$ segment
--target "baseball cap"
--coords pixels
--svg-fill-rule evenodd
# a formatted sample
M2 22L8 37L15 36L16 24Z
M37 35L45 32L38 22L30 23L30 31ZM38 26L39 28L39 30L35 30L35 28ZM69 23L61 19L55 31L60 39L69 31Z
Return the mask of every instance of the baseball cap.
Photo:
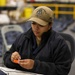
M45 6L40 6L36 8L33 12L31 16L28 21L33 21L43 26L49 25L48 24L48 23L53 21L53 12L49 7Z

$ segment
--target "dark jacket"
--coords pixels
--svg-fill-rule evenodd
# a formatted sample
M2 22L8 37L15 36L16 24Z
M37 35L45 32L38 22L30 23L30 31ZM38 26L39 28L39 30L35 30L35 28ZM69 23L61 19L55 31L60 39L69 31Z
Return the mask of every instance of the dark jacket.
M4 63L7 67L12 68L18 69L21 70L28 71L32 72L39 73L46 75L68 75L68 74L70 70L72 61L71 60L71 54L69 49L65 41L59 34L52 30L50 30L47 32L43 34L41 44L38 46L37 46L34 34L33 33L31 28L30 30L25 33L24 33L18 37L14 43L13 44L10 50L5 53L4 58ZM22 59L27 59L25 58L33 59L35 62L33 69L29 70L27 70L23 68L17 64L16 64L12 62L11 62L10 58L13 51L14 53L14 51L18 51L21 56Z

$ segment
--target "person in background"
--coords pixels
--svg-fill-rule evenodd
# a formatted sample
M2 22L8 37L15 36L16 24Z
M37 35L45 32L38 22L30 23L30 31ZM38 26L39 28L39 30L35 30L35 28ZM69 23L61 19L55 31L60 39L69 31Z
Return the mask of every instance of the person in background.
M26 22L29 17L27 19L26 14L30 15L28 16L31 16L31 14L27 14L29 13L32 13L33 9L34 11L34 7L30 4L28 4L26 0L15 0L17 8L16 10L12 11L9 12L10 19L11 17L13 21L14 20L17 22L15 23L19 23ZM28 13L26 11L25 13L26 8L30 8L32 9L28 9L28 12ZM32 11L31 11L31 10L32 10Z
M29 20L27 21L31 21L31 28L26 32L20 35L12 45L11 49L5 53L4 58L4 65L7 67L11 68L25 71L32 72L45 75L68 75L69 72L71 67L72 59L70 51L68 46L64 39L59 35L60 34L52 30L53 16L54 15L52 10L49 7L45 6L40 6L36 8L33 12ZM14 62L17 61L19 62Z

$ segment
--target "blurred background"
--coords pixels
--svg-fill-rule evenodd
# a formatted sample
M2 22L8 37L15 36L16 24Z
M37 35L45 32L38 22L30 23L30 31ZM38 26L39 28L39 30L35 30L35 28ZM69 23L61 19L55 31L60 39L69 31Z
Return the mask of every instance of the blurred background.
M25 33L31 26L31 22L27 22L27 21L30 17L33 11L36 7L40 6L44 5L42 6L47 6L51 8L54 12L53 27L52 25L53 30L54 30L61 33L65 33L70 34L75 40L75 0L0 0L0 65L1 67L3 63L2 60L2 55L3 53L1 52L5 52L2 50L4 49L3 46L4 48L3 44L3 40L1 32L1 28L8 25L19 25L24 31ZM14 42L16 37L17 37L16 35L20 33L16 33L12 32L8 34L6 34L6 38L8 42L8 43L12 43ZM70 75L75 75L75 59L72 64L71 70L69 74Z

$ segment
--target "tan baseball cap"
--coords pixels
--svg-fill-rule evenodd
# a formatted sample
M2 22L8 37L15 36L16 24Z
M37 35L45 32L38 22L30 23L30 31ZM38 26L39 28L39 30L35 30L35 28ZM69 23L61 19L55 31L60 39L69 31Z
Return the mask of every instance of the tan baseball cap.
M31 16L28 21L33 21L43 26L49 25L48 24L48 23L53 21L53 14L54 16L53 12L49 7L45 6L40 6L36 8L33 12Z

